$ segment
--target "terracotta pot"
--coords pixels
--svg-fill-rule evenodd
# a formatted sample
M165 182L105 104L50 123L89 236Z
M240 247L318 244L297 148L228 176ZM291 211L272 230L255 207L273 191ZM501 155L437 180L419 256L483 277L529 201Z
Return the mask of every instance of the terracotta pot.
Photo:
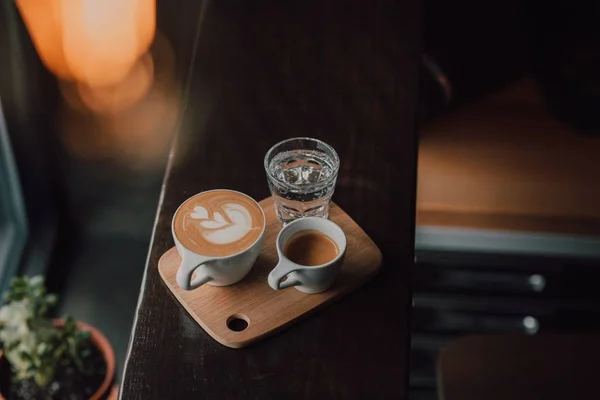
M115 373L115 359L114 352L107 338L98 330L89 324L82 322L76 322L79 329L90 332L92 344L98 348L103 355L106 363L106 375L102 383L98 389L90 398L90 400L109 400L115 398L114 391L111 392ZM55 325L60 326L64 324L64 320L58 319L53 321ZM0 392L0 400L5 400L5 399ZM0 357L2 357L2 352L0 352Z

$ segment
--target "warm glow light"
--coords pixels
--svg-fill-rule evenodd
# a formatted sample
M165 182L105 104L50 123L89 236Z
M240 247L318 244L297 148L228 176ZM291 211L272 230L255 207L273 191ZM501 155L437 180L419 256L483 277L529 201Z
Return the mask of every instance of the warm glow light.
M180 91L174 81L175 57L171 46L164 36L156 34L156 0L15 0L41 60L47 68L59 78L59 86L65 101L59 119L61 136L66 147L71 153L82 158L110 160L136 168L150 169L161 166L168 152L176 127L180 103Z
M46 0L16 0L16 3L38 53L42 61L47 68L60 78L67 79L71 77L71 73L65 59L63 48L62 30L61 23L61 5L60 1Z
M171 139L175 133L180 103L180 89L174 78L174 52L167 39L158 32L149 52L142 56L121 82L111 86L93 87L76 82L60 81L59 85L64 102L59 119L61 137L66 148L71 154L84 159L110 160L135 169L151 170L162 165L169 150Z
M151 54L146 54L130 70L123 80L114 85L99 87L92 87L85 85L78 85L78 93L83 103L90 109L99 113L114 114L127 109L134 105L148 93L153 83L154 75L154 66Z
M146 52L154 37L156 8L155 0L15 0L42 62L61 79L77 81L88 86L106 86L115 85L126 77L141 55Z

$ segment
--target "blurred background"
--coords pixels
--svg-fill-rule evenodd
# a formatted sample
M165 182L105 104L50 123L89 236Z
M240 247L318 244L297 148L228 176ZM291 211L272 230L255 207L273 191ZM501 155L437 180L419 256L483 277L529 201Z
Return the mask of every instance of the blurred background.
M600 7L579 2L520 0L495 2L423 0L423 58L419 97L420 138L417 193L416 264L414 271L410 396L414 399L516 399L585 398L594 392L594 366L600 359L597 336L600 326L600 300L594 275L600 263L600 121L598 110L600 91L598 74L600 34L597 23Z
M507 355L521 351L518 343L494 342L497 333L535 337L544 333L597 333L600 326L600 300L593 277L600 255L600 145L598 108L600 104L598 7L564 2L548 4L532 0L511 0L496 2L422 0L423 53L419 97L420 137L410 383L411 399L459 399L450 382L463 389L474 380L470 370L456 377L457 365L478 365L474 354L485 354L486 340ZM68 313L101 329L111 342L117 355L117 375L121 374L170 148L178 128L178 118L187 103L186 87L194 62L201 4L158 0L38 1L15 0L0 4L0 290L17 274L45 274L51 290L62 295L58 315ZM461 343L462 336L483 334L485 338ZM490 388L494 385L481 381L479 387Z
M199 7L194 8L192 20L182 8L173 9L167 2L157 3L153 0L97 1L3 1L0 7L0 290L4 291L15 274L45 274L50 290L61 295L57 315L70 314L99 328L113 344L117 360L117 376L121 375L164 174L183 99L181 89L190 65Z

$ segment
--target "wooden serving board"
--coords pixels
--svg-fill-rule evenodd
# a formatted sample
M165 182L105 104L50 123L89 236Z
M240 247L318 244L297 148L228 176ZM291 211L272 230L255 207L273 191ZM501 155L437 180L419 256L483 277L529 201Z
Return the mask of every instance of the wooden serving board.
M260 255L249 274L240 282L231 286L219 287L204 285L192 291L185 291L177 285L175 277L181 259L175 247L167 251L159 260L158 267L161 277L176 298L201 327L211 336L220 343L230 348L241 348L276 331L324 305L333 301L364 283L378 271L381 265L382 257L380 250L365 232L338 205L330 204L330 219L338 224L347 235L347 247L344 264L339 275L331 288L319 294L304 294L293 288L276 291L267 284L267 277L278 261L275 243L281 227L274 210L272 197L259 202L267 217L266 237ZM244 326L247 321L247 327L239 332L229 328L240 329L239 322Z

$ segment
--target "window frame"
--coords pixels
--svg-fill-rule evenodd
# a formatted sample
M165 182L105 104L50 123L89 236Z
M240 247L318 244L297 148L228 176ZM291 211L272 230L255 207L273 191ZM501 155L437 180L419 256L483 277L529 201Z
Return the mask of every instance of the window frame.
M12 152L12 148L6 122L3 111L1 97L0 99L0 291L4 291L7 287L11 278L17 273L26 243L28 235L28 227L24 201L15 160Z

